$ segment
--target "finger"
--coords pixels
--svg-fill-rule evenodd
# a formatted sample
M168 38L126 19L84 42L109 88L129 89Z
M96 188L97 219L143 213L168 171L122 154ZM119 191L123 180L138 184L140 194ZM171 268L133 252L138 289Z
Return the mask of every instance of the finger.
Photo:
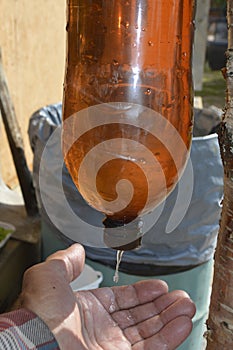
M168 286L164 281L158 280L144 280L136 283L132 285L115 287L109 288L104 288L93 290L92 292L96 297L104 306L110 314L117 311L122 309L126 310L134 307L141 304L145 304L152 301L160 296L168 292Z
M144 321L160 314L170 306L174 304L178 300L183 300L184 298L189 301L189 299L192 306L193 303L188 296L188 294L182 291L172 291L172 292L161 295L151 302L131 308L127 310L123 310L116 312L112 315L113 319L117 322L122 329L129 327ZM157 323L162 323L158 318ZM178 316L175 314L174 318Z
M151 337L144 340L138 342L132 346L132 350L141 350L143 347L143 350L159 349L162 350L173 350L177 348L188 336L191 332L192 328L192 322L190 318L186 316L180 316L170 322L157 333Z
M83 269L85 260L85 253L84 248L79 244L77 243L64 250L60 250L53 254L47 258L45 264L49 264L47 263L53 264L53 267L54 271L59 270L59 272L63 277L66 281L71 282L77 277L79 276Z
M158 332L165 326L170 322L178 317L182 316L186 316L190 318L190 319L194 316L195 312L195 307L193 302L188 298L185 298L177 300L167 308L165 309L159 314L135 325L127 328L123 331L128 340L133 344L140 341L151 337Z

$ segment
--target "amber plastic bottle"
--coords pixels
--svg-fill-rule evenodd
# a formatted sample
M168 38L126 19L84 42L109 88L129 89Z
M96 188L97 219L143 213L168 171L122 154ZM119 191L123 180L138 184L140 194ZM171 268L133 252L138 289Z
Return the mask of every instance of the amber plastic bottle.
M86 201L96 209L106 214L105 227L120 227L136 220L152 210L173 189L186 162L191 143L192 125L192 85L191 66L194 4L192 0L67 0L67 56L64 89L63 112L63 147L65 162L75 184ZM111 238L106 234L106 244L117 249L131 249L136 247L140 241L135 230L135 238L124 244L111 243Z

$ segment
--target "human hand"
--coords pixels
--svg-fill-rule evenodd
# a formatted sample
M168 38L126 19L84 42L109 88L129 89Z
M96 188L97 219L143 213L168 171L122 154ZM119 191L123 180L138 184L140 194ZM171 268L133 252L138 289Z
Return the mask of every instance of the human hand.
M69 283L80 274L83 268L85 255L83 247L77 243L66 250L57 252L49 257L46 261L31 268L25 272L21 297L22 306L34 312L46 323L56 338L61 350L126 350L130 349L137 350L165 349L170 350L174 349L184 341L191 331L192 327L191 320L195 312L195 306L186 293L182 291L168 292L168 288L165 282L158 280L146 280L127 286L121 286L109 288L100 288L88 291L73 292Z

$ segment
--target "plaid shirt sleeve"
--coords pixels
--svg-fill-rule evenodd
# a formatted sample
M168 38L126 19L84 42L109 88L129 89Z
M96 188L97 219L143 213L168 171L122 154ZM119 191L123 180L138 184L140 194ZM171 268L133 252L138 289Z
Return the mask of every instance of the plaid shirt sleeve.
M59 350L59 347L53 335L49 329L43 321L33 313L25 309L21 309L0 315L0 350L32 350L36 349L45 350Z

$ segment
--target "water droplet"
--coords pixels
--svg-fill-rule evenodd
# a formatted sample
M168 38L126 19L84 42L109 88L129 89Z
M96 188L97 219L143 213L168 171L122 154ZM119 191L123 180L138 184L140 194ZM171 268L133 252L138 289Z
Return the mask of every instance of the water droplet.
M154 46L154 44L150 39L148 42L149 47L150 46Z
M151 95L152 91L151 88L147 88L147 89L144 94L148 96Z
M114 59L112 62L113 66L118 66L119 64L119 62L118 61Z
M146 162L145 158L140 158L139 161L140 163L145 164L146 164Z
M142 220L141 219L138 223L138 227L140 230L141 233L141 229L142 229L144 224Z
M138 29L138 25L135 25L135 29Z
M183 52L182 55L184 57L188 56L187 55L187 52Z
M116 309L116 308L115 304L111 304L109 308L109 313L113 313Z
M143 26L142 31L146 31L146 30Z
M129 21L125 21L124 23L122 20L121 25L123 26L127 29L128 29L130 25Z
M135 42L131 45L134 47L136 47L137 46Z

